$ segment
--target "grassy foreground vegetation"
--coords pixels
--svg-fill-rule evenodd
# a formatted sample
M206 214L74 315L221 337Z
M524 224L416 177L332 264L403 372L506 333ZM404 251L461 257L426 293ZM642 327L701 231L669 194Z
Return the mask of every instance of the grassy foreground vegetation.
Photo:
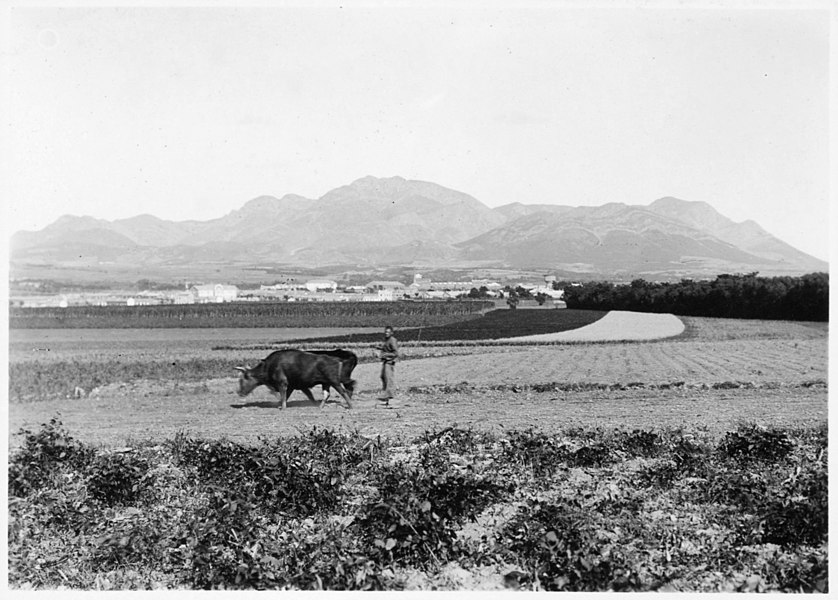
M507 431L502 435L450 427L405 440L316 428L292 437L265 438L253 445L179 435L171 439L132 443L132 448L104 451L78 442L56 417L37 431L22 431L23 441L9 459L9 583L12 588L135 589L294 589L377 590L490 587L564 591L755 591L828 592L826 427L806 430L766 429L747 424L714 438L702 429L631 430L573 429L551 434L532 429Z

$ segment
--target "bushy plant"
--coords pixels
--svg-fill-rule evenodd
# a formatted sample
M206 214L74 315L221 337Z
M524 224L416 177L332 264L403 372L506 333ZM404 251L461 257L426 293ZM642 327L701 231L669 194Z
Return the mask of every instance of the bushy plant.
M107 506L128 505L134 504L138 498L142 494L149 482L147 475L149 468L147 460L134 454L116 453L110 453L97 457L88 468L89 474L87 481L88 492L93 499Z
M415 440L416 443L429 445L434 444L444 447L447 451L462 454L474 452L480 448L493 444L497 441L497 437L489 433L476 431L470 428L466 429L460 428L455 425L438 431L434 430L425 432Z
M723 456L735 460L755 460L773 462L785 457L792 449L793 445L786 433L775 429L767 429L754 424L752 425L742 425L734 432L727 432L718 447L718 452Z
M180 558L187 567L191 584L198 589L212 589L232 587L246 587L260 576L259 562L255 556L254 545L258 544L264 524L259 518L254 505L246 493L221 487L217 487L211 490L207 504L196 511L185 525L185 537L179 541Z
M654 457L659 455L663 451L664 443L662 436L655 432L635 429L630 432L621 430L615 431L610 440L611 446L633 457Z
M828 479L827 470L821 465L809 465L803 467L800 473L795 473L778 486L771 489L761 509L761 542L766 543L773 543L785 546L794 546L802 544L816 545L826 542L828 531Z
M191 440L181 442L178 459L185 465L194 467L201 481L206 485L223 486L227 489L246 490L253 495L253 500L265 505L282 514L307 516L334 506L340 496L340 487L344 473L338 464L337 468L311 456L303 445L301 453L294 453L290 444L246 446L226 440L212 441Z
M359 521L362 536L381 564L393 563L420 566L430 562L438 566L458 553L457 530L465 519L472 519L488 504L510 490L510 486L499 484L490 479L454 471L444 459L444 450L426 448L419 467L401 464L383 467L375 473L375 482L379 495L375 501L367 504Z
M564 444L560 444L557 438L532 429L520 431L509 431L501 456L502 461L509 464L522 464L532 469L534 475L538 477L552 474L564 464L570 454L570 450Z
M538 588L549 591L615 591L638 590L643 587L637 574L618 547L598 534L598 524L580 504L565 500L555 503L531 502L520 510L515 519L508 524L501 534L501 541L515 559L522 562L537 582Z
M567 456L566 461L569 466L584 467L600 467L612 461L613 459L611 451L607 445L600 443L596 443L579 448Z
M10 454L9 461L9 491L12 496L22 497L49 484L51 480L62 467L81 468L95 455L95 451L74 439L56 416L34 433L23 428L17 435L24 435L24 442L20 449Z
M108 519L103 519L95 530L91 542L91 558L96 562L96 568L101 570L131 564L146 567L158 567L167 560L167 546L171 533L169 524L155 511L142 511L136 508L131 508Z
M375 559L375 554L361 542L355 525L346 526L329 521L321 524L314 529L308 528L287 527L280 533L278 543L272 550L272 557L267 563L275 568L273 579L282 582L281 587L309 590L360 590L365 591L391 589L396 586L393 581L393 571L381 566ZM265 576L268 581L272 580L270 570Z

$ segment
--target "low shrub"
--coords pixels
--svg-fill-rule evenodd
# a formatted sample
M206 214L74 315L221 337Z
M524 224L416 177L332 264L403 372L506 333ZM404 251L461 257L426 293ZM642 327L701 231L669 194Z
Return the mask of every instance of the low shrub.
M505 463L516 466L523 466L531 469L536 478L551 475L567 461L570 451L566 445L559 442L556 436L548 435L533 429L529 429L522 431L511 431L507 433L507 439L504 444L500 459Z
M630 432L619 430L615 432L609 441L612 447L632 457L657 457L662 451L664 446L664 442L661 436L655 432L635 429Z
M577 503L566 500L554 503L533 502L522 508L516 517L501 533L500 543L509 549L510 559L518 561L533 575L538 589L549 591L626 591L643 589L640 578L617 545L600 535L599 525L588 510Z
M9 455L9 492L11 496L22 497L50 485L52 479L61 468L82 468L96 455L93 450L74 439L64 427L58 417L54 417L47 423L42 425L41 430L33 432L23 429L17 434L25 437L21 448Z
M328 457L314 459L303 445L301 452L295 452L286 444L247 446L228 441L187 440L180 443L178 458L181 465L194 467L202 485L221 486L251 495L252 501L271 508L278 513L290 516L308 516L335 506L341 494L340 485L346 473L341 468L329 463Z
M258 553L259 543L266 525L264 519L260 519L255 504L244 490L213 487L208 494L208 502L193 513L183 528L184 534L178 546L180 560L187 568L190 584L196 589L218 589L244 587L251 587L261 579L262 571Z
M760 507L762 536L760 542L765 543L773 543L788 547L792 547L803 544L814 545L826 543L828 531L828 471L821 465L810 465L805 466L803 471L786 480L771 490Z
M496 443L498 437L486 432L477 432L470 428L464 429L454 426L445 428L440 431L427 431L413 441L419 444L435 444L444 447L447 451L459 454L472 453Z
M97 457L88 468L89 474L87 481L88 492L93 499L107 506L133 505L149 484L147 476L149 465L146 460L133 454L111 453Z
M439 567L460 552L456 531L465 519L472 519L491 502L511 491L509 485L501 485L491 479L455 472L444 459L444 449L426 447L419 466L399 464L383 467L374 474L374 484L379 492L376 500L367 504L359 520L362 538L380 563L416 566L426 566L429 562Z
M773 462L785 457L791 451L793 446L788 436L785 432L774 429L768 429L754 425L741 425L736 432L727 432L718 447L718 452L723 456L730 459L746 461L753 460Z
M601 467L613 460L612 453L610 449L606 444L598 443L581 447L567 456L566 461L569 466L582 467Z

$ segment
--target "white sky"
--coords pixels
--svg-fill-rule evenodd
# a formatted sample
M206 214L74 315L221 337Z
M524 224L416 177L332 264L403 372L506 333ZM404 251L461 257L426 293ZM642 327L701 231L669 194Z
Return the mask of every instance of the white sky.
M662 196L705 201L736 222L750 218L791 245L825 260L828 256L829 134L829 3L814 3L806 10L693 8L666 9L654 2L587 9L581 4L524 3L367 5L298 2L296 6L95 8L11 7L7 17L8 117L4 119L6 150L4 189L9 230L40 229L66 213L112 219L147 213L173 220L218 218L258 195L295 193L314 198L365 175L403 177L434 182L467 193L492 207L512 202L597 205L613 201L645 205Z

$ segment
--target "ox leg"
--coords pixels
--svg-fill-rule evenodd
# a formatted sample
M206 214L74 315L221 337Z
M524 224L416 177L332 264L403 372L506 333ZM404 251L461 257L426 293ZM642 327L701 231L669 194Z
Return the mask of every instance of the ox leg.
M322 384L322 395L320 403L320 408L323 409L325 405L331 394L330 393L331 387L327 384Z
M281 409L286 409L288 390L288 384L282 381L277 387L277 391L276 393L279 399Z
M342 383L338 383L335 388L344 400L346 403L348 409L352 409L351 397Z
M314 404L316 404L316 401L314 397L309 388L301 388L301 391L305 394L309 401L313 403Z

